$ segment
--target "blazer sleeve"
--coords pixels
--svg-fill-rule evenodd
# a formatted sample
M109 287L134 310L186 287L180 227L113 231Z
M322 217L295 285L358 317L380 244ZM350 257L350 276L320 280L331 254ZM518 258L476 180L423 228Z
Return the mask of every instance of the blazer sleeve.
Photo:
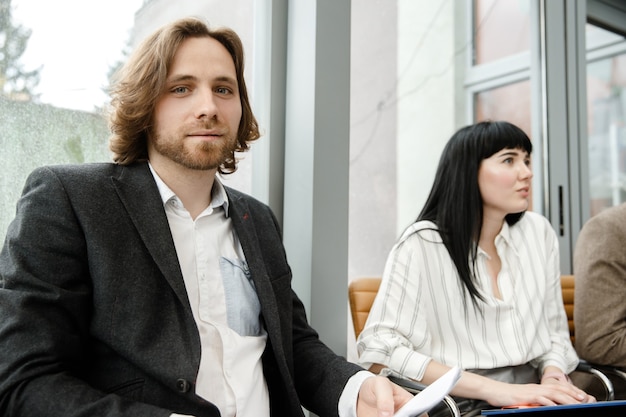
M0 371L0 415L63 417L91 415L111 417L132 416L170 416L170 411L105 393L91 387L78 376L89 359L86 355L91 311L92 291L84 236L62 183L50 169L42 168L33 172L29 177L17 206L16 217L9 227L0 256Z
M296 387L304 406L318 415L333 416L338 415L338 407L339 399L349 378L364 369L357 365L350 363L344 358L336 354L319 340L317 333L307 324L303 305L294 294L294 360L296 372Z

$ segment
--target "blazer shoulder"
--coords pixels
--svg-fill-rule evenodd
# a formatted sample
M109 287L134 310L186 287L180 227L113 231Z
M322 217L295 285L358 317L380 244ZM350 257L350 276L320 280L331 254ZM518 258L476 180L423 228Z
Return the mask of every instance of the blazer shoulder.
M594 250L601 244L603 248L614 247L620 247L626 233L626 203L603 210L603 211L588 219L581 229L577 238L576 247L585 251Z
M113 163L105 162L99 162L97 163L69 164L47 165L39 167L33 170L29 176L29 179L48 178L51 176L55 177L64 183L76 183L91 184L112 178L122 178L127 172L134 171L142 171L149 172L147 164L141 164L141 163L125 166Z
M107 163L104 162L100 163L68 164L46 165L35 168L29 176L47 176L51 174L58 177L70 179L74 177L82 179L102 175L114 173L119 166L113 163Z
M224 186L228 196L230 202L235 205L236 209L241 209L242 205L248 209L255 212L268 212L273 214L271 208L267 204L262 202L256 198L250 195L243 192L227 186Z
M147 170L147 164L138 163L129 165L122 165L111 162L93 162L89 163L67 164L50 165L46 165L36 169L37 170L49 170L56 173L68 175L77 174L112 174L121 172L127 169L135 169L141 167L145 167Z

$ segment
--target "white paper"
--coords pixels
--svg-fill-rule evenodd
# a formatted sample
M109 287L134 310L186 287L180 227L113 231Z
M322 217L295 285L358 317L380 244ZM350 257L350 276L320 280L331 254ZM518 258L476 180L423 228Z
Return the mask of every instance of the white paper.
M397 412L395 413L394 417L415 417L420 415L429 410L439 403L452 389L458 381L461 375L461 369L458 367L454 367L443 375L416 395Z

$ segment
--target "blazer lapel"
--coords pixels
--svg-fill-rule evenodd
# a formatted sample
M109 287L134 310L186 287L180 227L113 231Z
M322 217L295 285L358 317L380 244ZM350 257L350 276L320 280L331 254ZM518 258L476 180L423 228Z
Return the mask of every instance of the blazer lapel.
M229 205L229 214L245 255L246 259L261 305L266 329L271 341L277 358L284 358L285 356L282 344L277 342L282 341L281 328L276 324L280 323L277 301L264 263L262 253L259 244L259 240L256 236L256 229L253 223L253 219L248 210L248 206L244 199L235 195L226 187L230 204ZM286 363L281 363L281 368L284 364L286 370Z
M169 225L158 189L146 162L122 167L117 177L112 177L112 181L123 204L150 254L182 303L190 309L189 302L178 260Z

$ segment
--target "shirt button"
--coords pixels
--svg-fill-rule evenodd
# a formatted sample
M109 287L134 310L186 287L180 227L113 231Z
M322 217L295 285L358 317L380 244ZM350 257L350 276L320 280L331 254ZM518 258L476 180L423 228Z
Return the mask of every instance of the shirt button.
M179 392L185 393L189 391L191 387L191 386L190 382L186 380L181 378L176 381L176 386Z

